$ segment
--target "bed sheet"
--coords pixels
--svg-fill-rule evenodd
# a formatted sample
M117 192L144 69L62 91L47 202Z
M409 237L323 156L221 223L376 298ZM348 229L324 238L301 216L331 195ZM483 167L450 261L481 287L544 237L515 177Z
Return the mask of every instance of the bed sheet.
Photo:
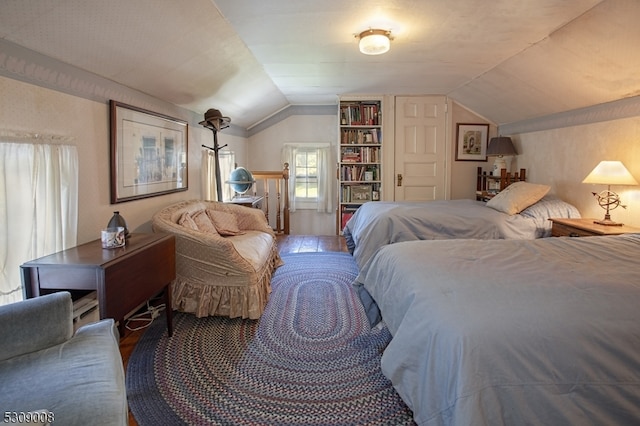
M415 421L421 425L580 424L638 424L640 420L640 285L640 234L613 237L551 238L524 241L510 240L449 240L405 242L382 247L355 280L374 298L393 337L382 357L382 370L414 413Z
M457 200L441 200L425 202L374 202L366 203L359 207L352 218L348 221L343 231L348 247L361 269L380 246L406 241L442 239L531 239L546 236L547 230L550 234L551 226L545 218L541 220L520 214L509 215L487 207L485 202L466 199ZM577 212L572 217L580 216Z

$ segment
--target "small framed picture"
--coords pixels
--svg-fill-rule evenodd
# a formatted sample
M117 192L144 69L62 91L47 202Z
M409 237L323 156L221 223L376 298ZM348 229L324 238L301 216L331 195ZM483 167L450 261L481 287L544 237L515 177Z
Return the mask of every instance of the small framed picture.
M456 161L487 161L487 157L486 153L487 149L488 139L489 124L479 124L457 123L456 152Z
M372 200L372 185L352 185L351 188L351 202L358 203L362 202L363 203Z

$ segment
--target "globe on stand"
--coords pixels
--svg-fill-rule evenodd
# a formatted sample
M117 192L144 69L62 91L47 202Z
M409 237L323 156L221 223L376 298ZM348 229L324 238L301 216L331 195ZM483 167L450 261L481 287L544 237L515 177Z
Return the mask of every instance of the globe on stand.
M252 186L255 181L250 171L243 167L238 167L230 173L230 176L228 182L231 186L234 191L239 194L245 194Z

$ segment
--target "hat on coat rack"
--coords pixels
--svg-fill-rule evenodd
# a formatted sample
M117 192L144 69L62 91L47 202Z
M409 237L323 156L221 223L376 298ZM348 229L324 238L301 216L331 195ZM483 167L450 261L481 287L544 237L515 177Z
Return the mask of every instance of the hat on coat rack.
M228 117L224 117L221 112L217 109L212 108L206 111L204 115L204 120L199 123L201 125L208 128L214 127L218 131L227 127L229 127L231 119Z

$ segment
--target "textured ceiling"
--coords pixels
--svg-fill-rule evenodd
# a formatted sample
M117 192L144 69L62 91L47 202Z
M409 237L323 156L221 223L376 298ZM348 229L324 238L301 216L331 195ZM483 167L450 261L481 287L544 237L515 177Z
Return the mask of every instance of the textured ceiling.
M640 54L636 48L640 39L640 1L634 0L415 0L326 0L322 2L281 0L257 2L249 0L2 0L0 11L0 37L17 44L201 114L213 106L232 118L233 123L248 128L290 104L334 104L340 94L444 94L497 124L510 123L640 94ZM394 36L389 54L368 57L359 53L354 35L370 27L390 29Z

